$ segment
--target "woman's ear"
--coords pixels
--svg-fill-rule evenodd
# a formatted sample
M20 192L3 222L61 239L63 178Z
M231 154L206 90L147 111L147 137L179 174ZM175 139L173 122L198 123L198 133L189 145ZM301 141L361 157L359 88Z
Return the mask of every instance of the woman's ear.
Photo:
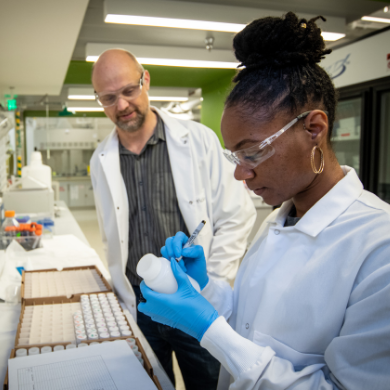
M324 111L318 110L313 110L304 120L304 126L305 130L309 133L314 144L319 145L326 141L329 129L328 124L328 118Z

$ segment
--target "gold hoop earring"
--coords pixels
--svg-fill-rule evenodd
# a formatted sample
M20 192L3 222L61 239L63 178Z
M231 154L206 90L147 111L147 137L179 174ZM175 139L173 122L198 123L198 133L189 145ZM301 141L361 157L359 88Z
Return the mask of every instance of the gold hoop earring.
M323 152L321 148L317 146L314 146L311 153L311 163L312 169L315 174L319 174L323 172L325 163L324 162L324 157ZM317 170L315 166L315 152L317 148L320 152L321 156L321 160L319 169Z

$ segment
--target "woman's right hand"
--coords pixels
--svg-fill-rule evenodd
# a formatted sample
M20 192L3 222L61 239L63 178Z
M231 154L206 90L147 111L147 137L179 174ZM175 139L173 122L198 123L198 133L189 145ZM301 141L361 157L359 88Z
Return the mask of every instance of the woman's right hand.
M178 232L174 237L169 237L166 241L165 246L161 248L161 253L165 258L169 260L173 257L177 259L183 256L183 258L179 263L179 264L187 274L197 281L202 291L207 284L209 280L207 273L206 261L202 247L198 245L183 249L184 244L188 241L188 237L182 232ZM183 261L185 266L182 266Z

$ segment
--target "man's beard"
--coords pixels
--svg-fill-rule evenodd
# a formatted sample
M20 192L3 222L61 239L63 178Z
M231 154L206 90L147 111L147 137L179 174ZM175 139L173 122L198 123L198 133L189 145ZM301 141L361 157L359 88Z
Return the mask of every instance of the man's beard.
M135 118L128 121L124 122L118 119L119 117L130 113L125 110L117 115L117 120L115 124L122 130L128 132L135 132L139 130L142 126L144 123L146 118L146 114L142 113L137 109L133 110L136 114Z

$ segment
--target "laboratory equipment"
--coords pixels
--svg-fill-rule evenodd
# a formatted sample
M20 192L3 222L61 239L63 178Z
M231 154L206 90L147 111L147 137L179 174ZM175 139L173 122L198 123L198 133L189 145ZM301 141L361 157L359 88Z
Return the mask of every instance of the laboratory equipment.
M172 294L176 292L178 287L177 282L172 272L171 263L167 259L156 256L152 254L145 254L138 263L136 270L138 275L143 278L147 286L153 290L161 293ZM194 279L187 275L193 287L199 292L200 292L199 284Z
M52 182L52 173L50 167L42 163L42 156L40 152L34 151L31 156L29 165L22 168L22 181L24 189L34 189L38 188L43 187L51 188Z
M22 179L17 181L6 190L3 195L3 199L5 208L15 210L16 213L24 214L28 213L47 214L54 219L54 193L51 187L51 167L42 164L42 157L40 152L32 152L31 161L30 165L22 168Z

